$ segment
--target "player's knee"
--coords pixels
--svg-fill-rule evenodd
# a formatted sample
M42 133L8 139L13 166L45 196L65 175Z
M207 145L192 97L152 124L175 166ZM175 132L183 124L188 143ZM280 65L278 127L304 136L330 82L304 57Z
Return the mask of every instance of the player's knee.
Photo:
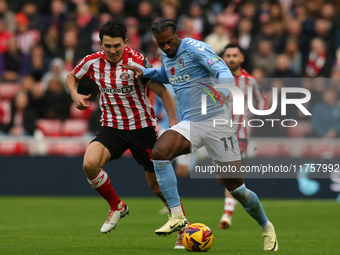
M89 171L93 168L93 164L91 164L91 162L87 160L84 160L83 163L83 168L85 172Z
M227 183L223 182L227 185L225 185L226 187L229 191L233 191L240 187L242 185L243 185L244 182L240 180L236 179L228 179L228 182Z
M163 149L159 146L155 146L152 151L152 159L157 160L172 160L169 157L168 153L166 152L165 148Z
M92 176L98 174L101 169L101 167L92 160L86 159L84 159L83 164L83 168L85 172L88 176Z

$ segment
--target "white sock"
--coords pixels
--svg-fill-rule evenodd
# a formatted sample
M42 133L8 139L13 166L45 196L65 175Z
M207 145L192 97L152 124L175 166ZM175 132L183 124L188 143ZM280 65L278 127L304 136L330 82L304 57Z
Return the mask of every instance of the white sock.
M226 197L225 198L224 212L225 211L233 212L236 206L237 202L234 198Z
M172 215L175 214L183 214L181 204L178 205L174 207L171 207L170 210Z
M265 225L261 226L260 227L262 231L268 230L269 229L273 226L271 222L269 220Z

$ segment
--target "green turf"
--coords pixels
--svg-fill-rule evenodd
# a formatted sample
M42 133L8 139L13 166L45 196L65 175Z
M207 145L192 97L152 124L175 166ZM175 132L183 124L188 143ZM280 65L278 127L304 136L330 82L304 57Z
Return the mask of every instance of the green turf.
M98 231L105 220L108 208L104 199L93 197L0 197L0 255L15 254L93 254L97 255L104 254L187 254L186 250L173 250L176 234L166 237L159 237L154 234L154 230L164 224L167 219L167 215L160 215L156 212L162 207L160 202L155 198L125 198L124 201L130 206L130 215L120 221L117 228L105 236ZM278 237L280 254L340 254L340 205L334 201L308 200L263 200L262 202L267 214L275 225ZM243 210L239 204L236 209L233 220L233 226L228 230L222 230L217 227L223 208L223 199L191 199L185 198L181 200L185 206L189 222L205 222L212 230L216 241L209 253L214 254L263 254L261 233L258 226Z

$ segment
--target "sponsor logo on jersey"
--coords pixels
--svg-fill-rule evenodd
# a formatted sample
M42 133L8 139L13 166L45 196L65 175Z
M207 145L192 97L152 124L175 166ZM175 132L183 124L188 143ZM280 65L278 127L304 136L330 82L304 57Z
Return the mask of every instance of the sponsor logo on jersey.
M131 78L131 74L129 73L127 72L129 71L124 71L120 74L120 78L122 81L126 81L130 79Z
M110 94L115 93L124 94L131 93L134 89L133 85L128 86L119 88L100 88L100 91L103 93L108 93L106 94L112 93Z
M183 69L185 67L184 60L185 59L181 58L179 60L178 58L179 69Z
M215 55L213 59L207 59L207 65L211 66L210 67L219 62L220 60L221 62L221 58Z
M182 77L182 75L174 77L170 77L169 80L171 84L185 82L185 81L189 81L190 80L190 76L188 74L184 74Z
M170 69L170 73L173 75L175 75L175 71L176 71L174 66Z
M143 64L145 68L152 68L153 67L149 62L147 58L144 58L143 60Z

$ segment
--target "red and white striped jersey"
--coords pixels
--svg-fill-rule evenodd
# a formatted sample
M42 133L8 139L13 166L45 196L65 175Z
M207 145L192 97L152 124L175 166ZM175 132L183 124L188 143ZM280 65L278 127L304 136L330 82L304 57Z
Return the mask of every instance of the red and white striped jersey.
M146 80L140 78L136 79L132 70L123 69L120 65L131 65L139 67L150 67L150 65L145 57L141 54L135 51L130 48L126 47L121 60L115 64L108 61L103 50L87 56L74 68L75 76L79 79L90 78L94 80L98 86L100 91L100 100L99 105L102 112L101 119L101 125L118 129L127 130L132 130L139 129L151 126L156 126L157 122L154 111L147 95L147 91Z
M267 100L265 96L261 91L257 83L255 78L242 68L241 73L238 77L234 75L234 85L241 89L244 95L244 115L236 115L232 114L233 126L237 129L237 139L248 139L249 133L249 127L247 123L249 117L251 113L249 112L248 105L248 87L252 87L253 105L255 109L262 110L267 110ZM228 98L228 107L231 113L232 113L232 94L229 94Z

